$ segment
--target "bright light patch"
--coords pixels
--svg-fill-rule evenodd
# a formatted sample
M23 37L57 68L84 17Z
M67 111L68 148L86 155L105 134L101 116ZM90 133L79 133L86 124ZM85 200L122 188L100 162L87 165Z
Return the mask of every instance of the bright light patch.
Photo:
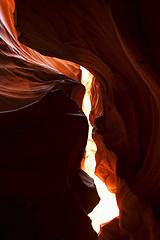
M86 152L85 161L82 167L82 169L90 175L94 180L99 195L101 199L100 202L95 208L89 215L92 221L92 223L94 230L98 233L100 230L100 225L104 223L108 222L119 215L119 211L116 200L115 195L115 194L109 192L106 186L94 173L96 164L95 159L95 153L97 149L95 144L92 138L92 127L90 123L89 124L89 134L86 148ZM89 114L91 110L90 96L90 92L93 75L85 69L86 68L81 67L82 73L82 83L86 88L86 93L84 97L82 109L89 120Z

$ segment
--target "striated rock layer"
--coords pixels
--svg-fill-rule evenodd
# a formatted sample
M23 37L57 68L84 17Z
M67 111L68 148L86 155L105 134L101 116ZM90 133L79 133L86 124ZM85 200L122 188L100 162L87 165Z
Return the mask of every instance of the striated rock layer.
M50 68L55 68L70 78L58 73L58 80L73 81L69 78L79 81L80 77L79 65L85 66L95 77L92 89L92 109L90 117L91 121L94 126L93 137L97 145L96 159L97 163L96 173L116 195L120 211L120 218L111 222L109 226L103 227L98 239L128 239L136 240L147 239L159 240L160 236L160 205L160 187L159 144L160 140L159 121L160 117L159 58L160 51L159 44L159 5L158 0L154 1L153 5L151 1L135 0L130 1L120 0L83 1L79 0L37 0L33 1L15 0L16 8L14 14L15 24L17 31L14 29L12 16L14 8L14 1L1 0L2 36L2 53L4 59L2 63L1 100L1 110L12 109L26 104L36 98L43 96L55 86L55 71ZM77 88L74 93L75 100L81 98L76 95L83 91L81 84L73 82ZM63 89L67 90L62 83L63 81L57 82ZM56 57L64 60L62 61L54 58ZM113 235L108 232L114 231ZM73 61L75 64L67 62ZM17 32L19 36L17 41Z
M97 235L92 228L91 221L87 215L96 205L99 201L99 197L96 190L93 180L86 174L80 171L80 166L86 144L88 131L88 125L87 120L81 109L82 102L85 90L84 86L80 82L81 72L79 66L73 63L43 56L37 52L19 43L14 25L13 17L14 5L14 1L1 1L0 6L0 108L0 150L1 154L0 165L0 239L12 240L33 239L62 239L84 240L97 239ZM83 179L83 183L80 177L80 173Z

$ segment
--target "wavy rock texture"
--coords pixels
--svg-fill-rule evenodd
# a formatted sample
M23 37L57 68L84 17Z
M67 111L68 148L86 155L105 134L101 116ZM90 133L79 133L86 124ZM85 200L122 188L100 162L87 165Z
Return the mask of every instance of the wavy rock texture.
M81 71L78 65L73 63L43 56L37 52L19 43L17 39L17 33L15 29L13 19L14 1L1 1L0 6L0 65L0 144L0 150L1 154L0 167L0 239L16 240L27 239L73 239L82 240L97 239L97 235L92 228L91 221L87 215L96 205L99 201L99 197L96 190L93 180L86 174L80 171L80 166L87 140L88 126L87 120L81 109L82 102L85 90L84 86L80 83ZM80 177L80 173L82 177L83 183Z
M120 219L103 228L99 236L100 239L124 239L128 238L133 240L150 239L156 240L160 239L160 208L159 204L160 198L160 172L159 159L160 155L159 148L160 137L159 124L160 117L159 58L160 49L159 44L159 11L158 0L153 3L149 0L145 1L141 0L128 1L122 0L101 1L63 0L39 0L32 1L16 0L15 25L19 35L18 39L23 45L18 43L16 32L13 25L12 15L15 2L2 0L1 7L4 30L3 36L5 44L9 42L9 50L11 57L16 46L16 54L26 59L29 55L28 69L34 69L43 63L45 68L44 72L49 72L48 67L53 67L77 81L79 73L77 64L83 66L89 70L95 77L92 90L92 109L90 117L91 121L94 126L93 136L98 148L96 155L97 167L96 172L116 194L120 212ZM50 90L53 82L49 75L44 74L41 80L44 84L40 84L37 75L32 80L33 74L30 70L27 74L20 70L21 81L16 82L17 76L13 75L13 71L8 71L9 82L7 82L4 71L2 86L2 107L8 108L14 101L3 100L7 97L12 97L15 92L19 101L15 101L14 105L25 103L36 96L41 96ZM108 230L115 229L115 234L108 234ZM63 60L72 61L76 64L69 63ZM51 57L63 59L62 61ZM3 69L10 67L6 65ZM51 82L48 84L48 77Z

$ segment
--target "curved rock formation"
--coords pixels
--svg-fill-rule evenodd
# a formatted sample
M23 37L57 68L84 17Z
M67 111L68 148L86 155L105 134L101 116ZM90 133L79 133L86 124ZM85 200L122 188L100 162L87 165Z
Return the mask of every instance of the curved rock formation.
M19 43L17 39L17 33L14 27L13 15L14 7L14 1L2 1L0 5L1 14L0 17L0 29L1 33L0 44L0 72L1 76L0 87L0 140L1 144L0 177L0 224L1 228L0 235L0 239L62 239L97 239L97 235L92 228L91 221L87 215L96 205L99 199L94 183L91 178L80 170L81 160L83 156L87 139L88 127L87 120L80 108L81 106L85 90L83 85L80 82L81 71L78 65L56 59L42 56L37 52ZM66 76L62 72L68 73ZM83 182L80 177L81 174Z
M78 171L81 160L83 156L86 143L88 126L86 118L74 101L70 99L60 90L56 90L51 92L37 102L18 110L4 112L0 114L0 128L1 136L0 141L1 145L0 178L0 220L1 230L0 235L1 239L63 239L67 238L76 239L90 239L89 234L96 240L96 235L92 229L90 220L85 213L95 205L96 193L95 195L94 186L92 183L92 189L87 187L81 182ZM90 200L94 193L94 201ZM86 195L90 193L90 198ZM80 231L82 227L85 231Z
M92 90L92 109L90 117L91 121L94 126L93 136L98 148L96 155L97 167L97 173L116 194L120 212L120 220L112 222L116 232L115 238L124 239L129 238L134 240L149 239L158 240L160 237L159 223L160 211L159 200L160 196L159 145L160 92L159 83L159 26L159 4L157 0L152 4L150 0L145 1L131 0L133 1L117 0L86 1L78 0L44 0L36 1L15 0L16 7L14 15L15 24L21 44L17 41L17 34L14 28L12 15L14 7L14 2L10 0L3 0L1 4L3 34L1 47L4 55L8 57L7 66L2 64L1 100L1 110L15 108L26 104L50 91L55 86L51 66L79 82L80 71L78 66L81 65L88 69L95 77ZM102 229L99 239L108 239L110 235L105 235L108 230ZM73 81L65 76L58 73L59 80ZM83 90L80 83L74 83L77 88ZM79 90L74 93L75 99L82 99L77 96ZM22 68L14 73L15 65ZM43 66L44 74L37 76ZM63 87L63 91L69 88ZM15 101L9 99L15 97ZM79 106L82 100L78 100ZM75 62L74 64L65 61ZM59 81L60 86L64 85ZM64 59L62 61L55 58ZM37 69L36 74L33 69ZM110 225L107 229L111 229Z

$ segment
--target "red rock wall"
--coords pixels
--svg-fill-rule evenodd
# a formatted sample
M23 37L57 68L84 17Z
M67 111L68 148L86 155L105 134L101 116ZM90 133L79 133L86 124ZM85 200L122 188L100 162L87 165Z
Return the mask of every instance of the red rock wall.
M72 74L77 72L78 66L64 61L56 60L56 67L52 58L42 56L39 53L73 62L86 68L94 75L98 86L94 85L93 88L99 89L97 95L93 97L92 102L93 110L91 116L91 120L103 113L94 123L94 138L98 147L97 156L97 168L102 159L109 177L102 176L108 185L116 192L120 213L119 226L129 234L130 239L159 239L160 235L159 226L160 175L159 158L159 119L160 115L159 68L159 5L158 1L131 1L117 0L106 1L56 0L48 0L34 1L16 0L15 24L19 34L18 40L24 45L18 44L18 49L22 49L33 58L33 62L44 63L48 66L53 66L63 73L77 80ZM34 80L30 79L30 89L34 89L34 82L39 82L39 78ZM13 7L13 2L2 1L1 7L5 13L4 2ZM5 14L9 25L12 17L10 8L10 14ZM14 42L17 36L13 25L7 27L14 32ZM101 239L105 239L106 232L102 230ZM96 106L96 99L102 98ZM38 53L24 46L35 49ZM48 78L43 80L43 87ZM35 92L38 94L40 84ZM6 93L8 88L4 82ZM69 73L67 66L71 67ZM19 89L19 94L23 91Z
M81 106L85 90L83 85L80 82L81 71L78 65L70 62L43 56L37 52L19 43L13 21L14 1L1 1L0 6L0 92L0 150L1 154L0 165L0 239L16 240L27 239L75 239L79 240L84 239L97 239L97 235L92 228L91 221L87 215L96 205L100 201L94 183L86 173L82 183L80 176L80 166L86 144L88 131L88 125L87 120L79 106ZM87 184L88 180L90 182L89 187ZM85 174L81 172L82 177Z

